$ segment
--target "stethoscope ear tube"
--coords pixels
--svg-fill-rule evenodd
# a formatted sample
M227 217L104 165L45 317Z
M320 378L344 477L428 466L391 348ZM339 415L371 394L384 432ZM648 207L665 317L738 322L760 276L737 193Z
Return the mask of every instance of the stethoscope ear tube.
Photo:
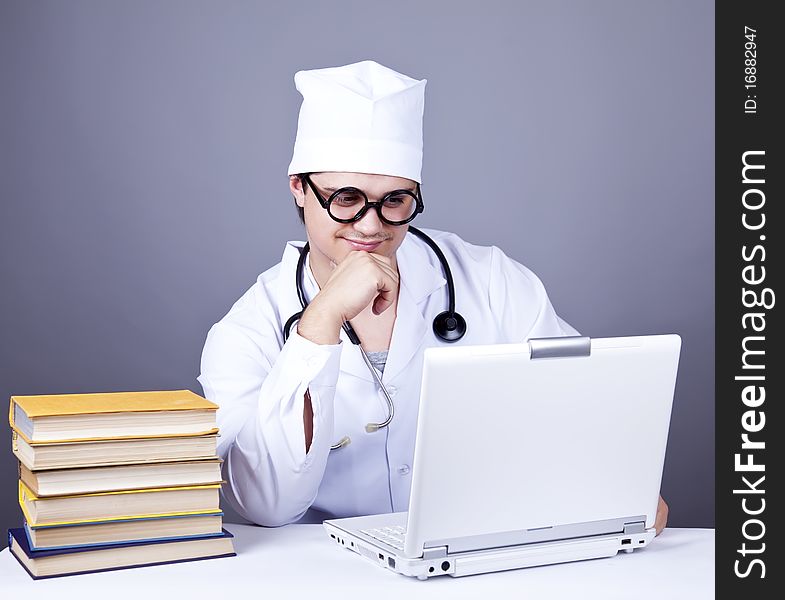
M454 282L448 262L438 245L427 235L416 227L410 227L409 231L418 237L428 245L437 257L443 270L448 289L448 310L439 314L434 320L433 327L434 333L444 341L451 342L457 341L463 337L467 328L465 319L455 310L455 293Z

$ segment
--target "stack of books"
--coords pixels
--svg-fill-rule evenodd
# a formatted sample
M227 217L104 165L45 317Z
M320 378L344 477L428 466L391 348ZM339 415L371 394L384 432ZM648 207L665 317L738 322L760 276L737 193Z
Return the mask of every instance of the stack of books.
M19 501L25 520L23 527L9 530L9 549L33 578L39 578L235 555L231 534L223 528L219 499L221 480L221 461L217 456L216 405L188 390L27 396L11 396L9 419L13 432L13 451L19 461Z

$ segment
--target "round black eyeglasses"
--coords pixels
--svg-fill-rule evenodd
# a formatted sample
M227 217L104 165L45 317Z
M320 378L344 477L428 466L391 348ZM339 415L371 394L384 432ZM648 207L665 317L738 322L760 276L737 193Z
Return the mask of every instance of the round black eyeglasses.
M416 193L410 190L395 190L388 193L378 202L371 202L363 191L354 187L344 187L335 191L325 200L310 178L309 174L304 174L300 177L313 191L317 199L333 220L342 223L350 223L360 220L370 208L375 208L380 220L390 225L402 225L411 221L424 210L424 206L419 184L417 184Z

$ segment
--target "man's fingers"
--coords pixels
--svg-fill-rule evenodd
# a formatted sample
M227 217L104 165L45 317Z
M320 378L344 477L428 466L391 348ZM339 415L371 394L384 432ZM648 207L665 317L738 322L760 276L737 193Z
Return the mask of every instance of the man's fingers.
M395 286L390 286L386 281L387 285L382 285L378 290L378 294L375 298L372 304L372 312L378 316L390 307L394 303L395 297L395 291L397 288L397 281Z
M397 270L392 267L391 260L387 257L372 254L368 254L376 263L379 268L397 285L399 277Z
M382 313L396 302L399 285L399 275L390 258L361 251L352 251L336 266L335 261L331 261L331 266L335 265L328 280L320 292L333 298L345 320L350 320L370 305L373 314L378 315Z
M381 294L375 298L372 307L373 314L378 316L386 310L392 305L392 301L385 299Z

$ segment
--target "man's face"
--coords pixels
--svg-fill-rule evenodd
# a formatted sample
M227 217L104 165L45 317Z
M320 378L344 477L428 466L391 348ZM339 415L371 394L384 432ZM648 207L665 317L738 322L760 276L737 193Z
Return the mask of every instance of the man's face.
M407 233L408 225L394 226L381 221L376 210L370 208L360 220L350 223L340 223L332 219L319 202L310 186L293 176L290 180L290 187L298 206L303 207L306 230L311 250L311 263L313 268L321 270L333 263L338 264L353 250L372 252L391 258L395 265L395 254ZM404 178L382 175L339 172L323 172L310 175L310 180L325 200L337 189L350 186L363 190L371 202L377 201L393 190L416 190L416 182Z

